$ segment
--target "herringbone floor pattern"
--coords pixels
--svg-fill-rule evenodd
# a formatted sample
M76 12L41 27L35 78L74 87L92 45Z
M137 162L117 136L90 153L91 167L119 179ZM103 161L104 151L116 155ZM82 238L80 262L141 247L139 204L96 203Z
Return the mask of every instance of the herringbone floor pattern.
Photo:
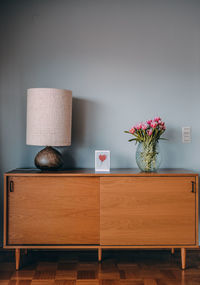
M189 251L187 255L187 270L183 271L180 268L180 250L175 251L175 255L172 256L169 250L162 250L148 251L103 251L103 259L102 263L97 263L97 253L94 251L84 252L86 251L75 251L71 252L65 251L30 251L27 256L22 256L22 262L20 271L16 272L15 269L14 256L13 252L0 251L0 285L13 285L17 284L22 285L45 285L49 284L66 285L145 285L200 285L200 251Z

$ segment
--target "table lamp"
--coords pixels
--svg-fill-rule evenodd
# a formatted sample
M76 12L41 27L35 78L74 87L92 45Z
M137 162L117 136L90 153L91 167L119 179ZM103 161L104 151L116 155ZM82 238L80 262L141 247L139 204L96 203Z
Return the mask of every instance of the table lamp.
M50 88L32 88L27 90L27 119L26 140L26 144L30 145L47 146L37 154L35 158L35 163L36 167L42 170L55 170L59 168L63 165L62 157L59 151L53 148L53 146L67 146L71 145L71 135L72 101L72 92L69 90Z

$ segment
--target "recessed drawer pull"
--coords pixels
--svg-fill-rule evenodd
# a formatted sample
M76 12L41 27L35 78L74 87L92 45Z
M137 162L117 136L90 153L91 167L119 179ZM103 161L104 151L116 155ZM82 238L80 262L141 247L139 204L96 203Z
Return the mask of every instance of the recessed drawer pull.
M12 181L10 181L10 192L14 192L14 182Z
M192 193L196 193L195 184L195 182L194 181L190 182L192 183Z

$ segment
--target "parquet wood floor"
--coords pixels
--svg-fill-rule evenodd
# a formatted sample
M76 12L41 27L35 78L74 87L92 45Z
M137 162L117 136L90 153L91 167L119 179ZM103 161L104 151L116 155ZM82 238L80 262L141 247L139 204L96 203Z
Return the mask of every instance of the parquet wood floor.
M183 272L180 267L180 250L176 250L173 256L169 250L162 250L134 251L104 251L102 264L97 262L97 252L93 251L47 251L30 251L27 256L22 256L22 262L20 271L15 271L14 252L10 251L0 251L0 285L49 285L53 284L62 285L153 285L200 285L200 251L188 251L187 258L187 269Z

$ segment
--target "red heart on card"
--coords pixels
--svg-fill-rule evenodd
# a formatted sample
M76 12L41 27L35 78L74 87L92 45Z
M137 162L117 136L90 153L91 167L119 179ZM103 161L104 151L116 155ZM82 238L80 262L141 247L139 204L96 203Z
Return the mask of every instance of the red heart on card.
M101 161L102 162L106 160L107 156L105 155L106 154L102 155L100 153L99 158Z

